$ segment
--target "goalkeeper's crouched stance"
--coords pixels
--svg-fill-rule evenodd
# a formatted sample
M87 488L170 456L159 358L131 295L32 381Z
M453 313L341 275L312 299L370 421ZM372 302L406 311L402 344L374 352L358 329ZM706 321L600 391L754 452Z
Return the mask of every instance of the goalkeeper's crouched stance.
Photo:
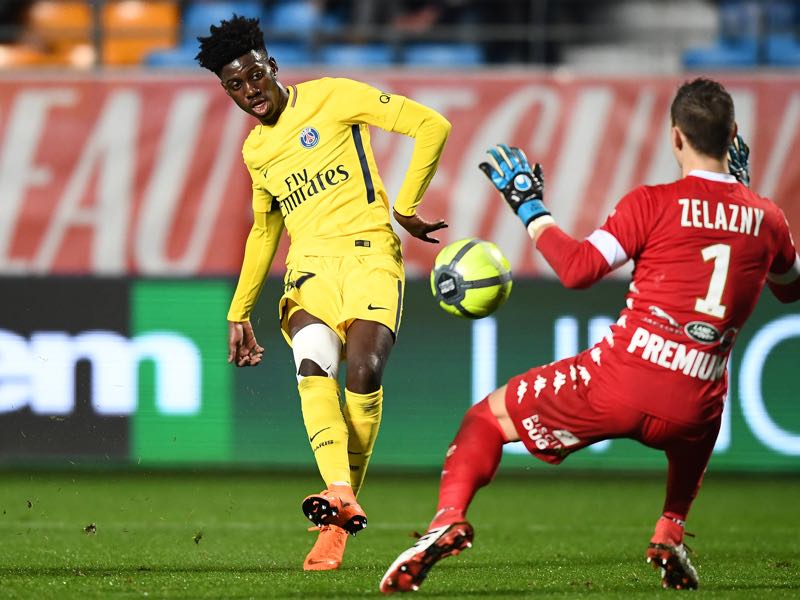
M636 188L623 198L603 226L579 243L559 228L544 203L544 183L541 165L530 166L522 150L499 144L480 167L521 221L564 286L578 288L587 287L631 258L636 264L625 307L604 340L582 353L520 374L468 410L444 460L437 510L426 534L394 561L379 584L384 593L417 590L435 562L471 547L474 533L465 513L476 491L491 481L499 465L504 444L521 440L533 456L556 465L574 452L600 440L627 437L664 452L668 461L666 498L646 552L647 561L660 571L664 588L697 589L699 579L683 544L684 524L703 477L717 437L727 385L726 364L737 333L753 309L765 281L781 302L800 300L800 263L783 214L775 204L748 189L748 148L737 134L731 97L719 83L700 78L680 87L672 104L670 143L684 176L671 184ZM744 225L731 217L745 212L760 224ZM694 216L692 211L715 215L714 224Z

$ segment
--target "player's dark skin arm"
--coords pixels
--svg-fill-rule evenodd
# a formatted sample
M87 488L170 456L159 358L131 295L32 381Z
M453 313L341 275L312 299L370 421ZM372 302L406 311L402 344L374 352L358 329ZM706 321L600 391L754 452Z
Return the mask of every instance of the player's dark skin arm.
M229 335L227 363L235 363L237 367L250 366L255 366L261 362L263 356L264 348L260 346L256 340L250 321L238 322L234 322L228 321Z
M276 123L287 104L288 93L276 78L278 66L274 58L270 57L262 50L252 50L224 66L218 74L221 86L237 105L246 113L257 118L264 126ZM257 342L250 321L244 322L229 322L228 362L240 367L255 366L262 361L264 349Z
M411 216L406 216L399 213L393 210L394 217L400 225L414 237L421 240L431 243L439 243L438 239L430 237L428 234L448 227L447 223L441 219L434 222L430 222L423 219L416 214Z

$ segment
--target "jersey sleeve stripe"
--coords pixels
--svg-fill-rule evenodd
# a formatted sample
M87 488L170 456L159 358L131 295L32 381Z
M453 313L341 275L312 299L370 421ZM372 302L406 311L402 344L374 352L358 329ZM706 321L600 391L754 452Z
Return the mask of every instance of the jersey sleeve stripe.
M800 277L800 257L796 253L796 258L794 263L788 271L782 274L768 273L767 278L772 284L785 285L792 283Z
M587 239L601 254L612 269L616 268L628 261L628 257L618 240L614 235L603 229L596 229Z
M359 126L358 124L353 124L351 128L352 134L360 163L367 193L367 204L374 202L375 198L375 192L373 182L362 139Z

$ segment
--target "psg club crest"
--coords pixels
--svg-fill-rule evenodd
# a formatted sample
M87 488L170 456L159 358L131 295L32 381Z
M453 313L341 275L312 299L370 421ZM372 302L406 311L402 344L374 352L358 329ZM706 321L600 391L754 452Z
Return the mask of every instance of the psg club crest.
M318 144L319 140L319 133L315 128L311 127L306 127L301 131L300 136L300 142L303 147L308 149L312 148Z

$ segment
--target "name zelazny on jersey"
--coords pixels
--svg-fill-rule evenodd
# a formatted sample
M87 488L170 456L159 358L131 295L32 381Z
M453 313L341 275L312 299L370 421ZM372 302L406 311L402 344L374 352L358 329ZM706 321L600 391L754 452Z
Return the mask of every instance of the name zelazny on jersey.
M683 198L677 201L682 206L681 221L681 226L726 231L758 236L761 224L764 217L764 209L730 203L716 202L716 208L712 210L707 200Z

